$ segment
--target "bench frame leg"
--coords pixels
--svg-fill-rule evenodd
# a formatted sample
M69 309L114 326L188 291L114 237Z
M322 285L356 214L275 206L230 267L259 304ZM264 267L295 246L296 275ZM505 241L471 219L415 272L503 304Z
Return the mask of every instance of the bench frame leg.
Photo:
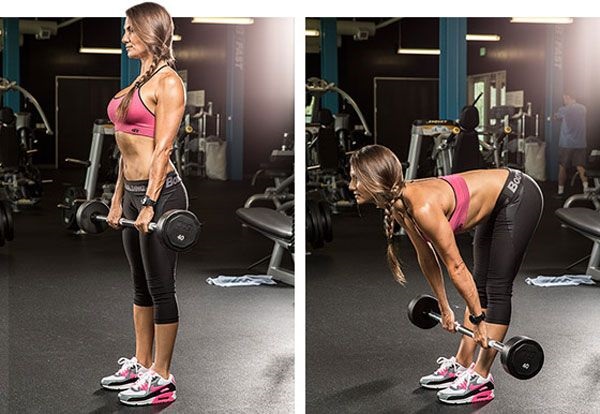
M594 241L594 244L586 272L587 275L592 276L592 279L596 281L600 281L600 267L599 269L600 261L600 241Z
M284 246L277 242L274 242L274 247L272 252L267 274L273 277L273 279L283 282L290 285L294 285L294 272L280 267L283 257L283 255L286 250Z

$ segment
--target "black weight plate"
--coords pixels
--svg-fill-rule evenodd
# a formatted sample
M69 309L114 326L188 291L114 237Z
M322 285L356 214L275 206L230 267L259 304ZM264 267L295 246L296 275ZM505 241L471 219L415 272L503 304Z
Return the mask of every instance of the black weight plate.
M324 230L323 234L326 242L332 242L333 238L332 222L331 215L331 209L329 203L323 200L318 204L321 211L324 223Z
M311 244L311 246L314 239L315 233L314 224L312 220L312 217L310 213L310 211L307 207L306 212L306 242Z
M519 379L528 379L532 378L539 373L543 365L544 359L544 355L543 350L540 344L533 340L524 336L517 336L510 339L505 343L506 351L501 353L501 361L504 368L510 374Z
M84 189L80 187L68 187L65 191L62 205L63 204L69 207L67 208L63 208L61 213L62 217L62 222L65 227L69 230L75 231L79 230L77 223L76 216L78 208L82 203L75 200L87 199L87 195Z
M101 201L93 200L83 203L77 210L76 217L76 221L79 228L87 233L92 234L100 233L106 230L108 226L107 221L94 220L93 218L98 215L107 216L109 212L109 207Z
M192 212L185 210L169 210L160 217L156 231L160 232L160 237L165 246L171 250L183 252L192 248L198 241L201 228L201 224L197 218Z
M6 221L5 230L5 239L8 241L12 241L14 238L14 222L12 214L12 209L11 204L5 200L0 203L4 209Z
M6 221L3 208L0 208L0 247L4 246L5 242L5 223Z
M408 316L410 321L419 328L426 329L431 329L439 323L436 320L427 315L428 312L434 312L440 315L439 305L437 300L435 297L428 295L420 295L413 299L408 306Z
M313 224L314 235L313 240L311 244L314 249L320 248L324 246L324 242L322 230L323 226L320 218L320 214L315 200L307 200L307 209L310 213Z

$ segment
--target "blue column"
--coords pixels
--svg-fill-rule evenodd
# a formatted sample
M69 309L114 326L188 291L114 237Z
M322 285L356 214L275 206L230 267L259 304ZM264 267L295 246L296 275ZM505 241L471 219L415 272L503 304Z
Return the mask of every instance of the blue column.
M558 177L558 147L560 127L560 121L552 120L552 116L562 104L563 84L563 55L564 27L560 25L552 25L547 28L546 47L546 60L545 64L546 78L544 137L546 144L546 177L552 181L557 181Z
M20 68L19 45L19 18L3 18L3 51L2 55L3 63L3 72L2 77L20 84ZM20 111L20 95L18 91L11 90L3 94L3 105L11 108L15 113Z
M226 117L227 159L227 170L229 179L236 180L243 180L244 120L244 84L245 62L245 28L242 26L229 26L227 34L227 74L226 97Z
M338 61L337 38L337 22L336 18L320 18L320 34L321 50L320 54L321 68L321 78L328 82L332 82L338 85ZM339 102L337 93L327 93L322 98L321 103L321 107L329 109L334 114L338 113Z
M439 119L457 119L463 106L466 106L467 88L467 58L466 35L467 18L440 18L440 26L439 41L440 45L439 74Z
M136 59L132 59L128 58L125 48L125 46L122 42L121 47L122 52L121 55L121 68L120 75L121 79L120 81L122 89L126 87L131 84L134 80L140 73L141 68L141 64L140 60ZM121 18L121 38L124 34L124 28L125 18Z

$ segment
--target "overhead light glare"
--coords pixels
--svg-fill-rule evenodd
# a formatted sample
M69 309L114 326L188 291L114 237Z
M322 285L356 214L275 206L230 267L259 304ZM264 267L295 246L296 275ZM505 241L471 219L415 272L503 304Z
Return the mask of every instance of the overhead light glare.
M569 24L573 23L573 18L569 17L512 17L510 23L526 23L547 24Z
M245 25L250 25L254 23L254 19L245 17L195 17L192 19L192 23L197 23L220 24L224 24Z
M501 39L502 38L498 35L494 34L467 34L466 36L466 40L469 41L500 41Z
M440 49L419 49L403 48L399 48L397 51L398 54L404 54L423 55L440 55Z
M79 53L94 54L116 54L120 55L122 52L120 48L109 48L87 47L80 47L79 52Z

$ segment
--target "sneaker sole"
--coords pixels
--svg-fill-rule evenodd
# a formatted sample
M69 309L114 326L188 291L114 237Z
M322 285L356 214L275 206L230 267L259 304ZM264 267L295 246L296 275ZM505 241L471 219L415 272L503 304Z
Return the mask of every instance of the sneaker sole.
M421 387L428 389L434 390L438 390L447 388L451 385L454 380L453 378L452 380L444 383L434 384L420 384Z
M130 406L138 406L151 405L164 404L172 402L176 400L176 391L168 392L146 400L134 401L119 400L122 404Z
M446 404L456 405L483 402L489 401L494 399L494 390L488 390L473 396L463 399L449 400L443 399L438 397L438 400Z
M112 391L122 391L131 388L134 384L136 382L131 382L131 383L116 385L109 385L101 384L102 388Z

